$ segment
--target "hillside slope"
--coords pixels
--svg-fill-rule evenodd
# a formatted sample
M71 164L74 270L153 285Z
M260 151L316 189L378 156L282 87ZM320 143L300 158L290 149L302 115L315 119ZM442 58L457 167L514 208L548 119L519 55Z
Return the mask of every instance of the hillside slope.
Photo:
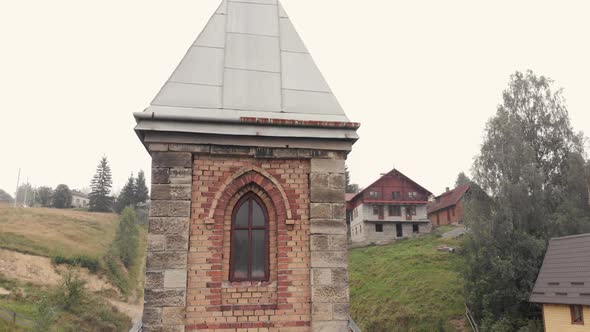
M374 332L419 331L462 331L464 308L460 272L462 261L460 255L444 252L439 252L435 249L443 245L456 247L461 245L460 240L445 240L436 234L423 237L405 240L389 245L355 249L350 251L351 305L351 315L363 331Z
M118 223L118 216L114 214L91 213L68 210L41 208L13 208L8 205L0 205L0 248L8 249L39 256L51 257L58 255L67 257L86 256L99 259L104 255L114 238Z

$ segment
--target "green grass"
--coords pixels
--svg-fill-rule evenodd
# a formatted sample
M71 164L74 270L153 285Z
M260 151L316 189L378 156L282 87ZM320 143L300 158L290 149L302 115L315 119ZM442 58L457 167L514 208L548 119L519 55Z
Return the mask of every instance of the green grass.
M419 331L456 331L451 321L461 319L464 312L464 302L462 292L462 279L460 275L462 260L458 254L439 252L435 249L441 245L460 246L460 240L444 240L438 235L441 231L437 229L437 233L423 237L399 241L391 245L354 249L350 253L350 277L351 315L363 331L372 332Z
M51 302L52 310L55 314L52 326L47 328L47 331L128 331L132 323L130 319L118 311L98 296L84 292L81 299L81 303L69 311L62 308L63 301L57 296L59 287L43 287L4 278L0 274L0 287L10 290L12 294L8 296L0 296L0 308L11 310L22 316L34 320L40 319L40 307L43 299L47 299ZM0 320L0 332L9 331L20 331L1 319Z
M7 205L0 205L0 248L3 248L29 254L48 257L58 256L69 257L92 257L98 259L103 257L114 237L118 222L118 216L114 214L93 213L70 210L39 208L13 208Z

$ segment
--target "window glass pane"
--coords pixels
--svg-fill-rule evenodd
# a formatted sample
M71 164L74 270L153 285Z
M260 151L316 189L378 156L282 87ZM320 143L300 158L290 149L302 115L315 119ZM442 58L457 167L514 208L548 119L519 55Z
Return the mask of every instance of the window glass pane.
M252 248L253 252L252 261L252 278L265 278L265 246L266 242L265 240L266 232L263 230L252 230Z
M257 201L253 200L252 201L252 218L253 226L264 226L265 224L265 217L262 208L258 203Z
M235 225L238 227L248 227L248 212L249 204L250 200L246 200L241 206L238 211L236 215Z
M234 278L244 279L248 277L248 230L236 230L233 234L234 247L232 248L234 257L233 260L233 264Z

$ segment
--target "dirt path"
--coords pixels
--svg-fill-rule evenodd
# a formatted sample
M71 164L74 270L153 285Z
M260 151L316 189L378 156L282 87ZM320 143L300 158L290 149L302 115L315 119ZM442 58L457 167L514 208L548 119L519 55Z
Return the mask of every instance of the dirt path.
M62 278L58 273L52 264L50 258L23 254L7 250L0 249L0 274L3 274L5 277L33 283L34 284L48 286L54 286L58 285L62 282ZM81 278L87 282L87 289L93 292L104 290L117 290L108 281L95 275L90 273L87 269L80 269Z

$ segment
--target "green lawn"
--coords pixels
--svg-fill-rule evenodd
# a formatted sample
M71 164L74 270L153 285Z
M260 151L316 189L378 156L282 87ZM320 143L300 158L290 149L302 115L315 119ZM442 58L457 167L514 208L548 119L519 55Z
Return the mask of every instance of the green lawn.
M27 208L13 208L7 205L0 205L0 248L8 249L34 255L50 257L57 255L68 257L85 256L97 258L102 258L114 237L118 222L118 216L114 214L81 212L67 209Z
M435 250L440 246L447 245L456 247L461 245L461 240L444 240L437 234L400 241L391 245L354 249L350 251L351 305L351 315L364 332L427 331L455 331L460 329L456 325L462 318L464 309L460 271L463 262L459 255Z

